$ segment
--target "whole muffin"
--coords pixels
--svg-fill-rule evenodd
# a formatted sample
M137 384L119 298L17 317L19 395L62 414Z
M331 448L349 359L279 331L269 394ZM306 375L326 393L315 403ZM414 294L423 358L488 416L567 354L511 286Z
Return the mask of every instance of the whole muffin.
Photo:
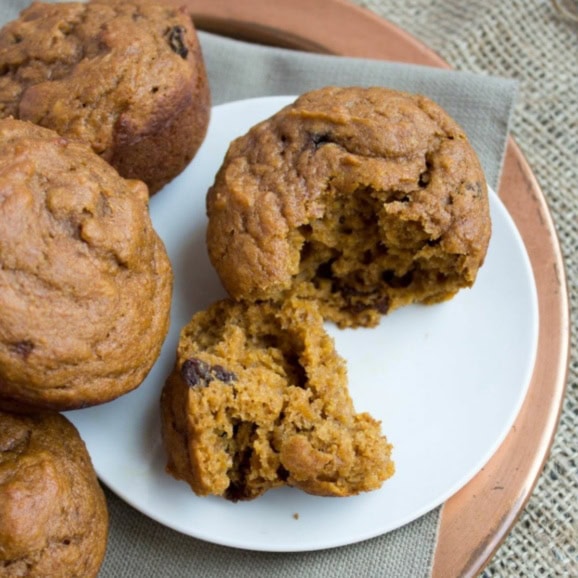
M148 210L147 187L140 181L124 179L85 144L67 140L54 132L20 120L0 119L0 406L11 407L27 404L36 408L71 409L105 402L138 387L157 358L168 329L172 283L172 272L164 246L152 227Z
M333 341L324 331L322 319L313 302L301 302L292 298L279 307L269 302L250 304L224 300L195 315L181 333L175 367L167 381L161 397L163 436L168 455L167 471L177 478L185 480L198 495L214 494L233 501L253 499L273 488L288 485L320 496L347 496L379 488L394 472L390 445L380 431L380 424L366 413L356 414L348 390L345 364L335 351Z
M460 288L472 286L485 257L491 230L486 184L480 164L462 129L441 108L426 97L379 88L326 88L306 94L232 143L207 200L208 227L207 242L211 260L229 294L238 300L283 299L289 294L318 301L324 317L344 326L375 325L383 314L412 302L433 303L451 298Z
M94 0L88 3L33 4L21 13L20 18L6 25L0 32L0 117L11 116L49 127L65 137L84 140L104 159L112 164L123 177L144 180L152 194L182 171L191 160L204 139L210 114L210 94L200 47L190 16L184 8L174 8L167 3L144 0Z
M105 554L108 534L108 515L104 493L99 484L86 448L77 431L67 419L57 413L41 413L27 416L0 412L0 575L4 578L18 577L43 578L61 576L69 578L89 578L97 575Z

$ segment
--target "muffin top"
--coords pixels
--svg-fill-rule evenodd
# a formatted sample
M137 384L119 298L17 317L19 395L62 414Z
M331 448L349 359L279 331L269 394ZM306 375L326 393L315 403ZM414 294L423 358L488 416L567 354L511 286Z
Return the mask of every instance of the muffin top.
M115 151L163 130L169 121L189 105L193 94L201 89L207 92L204 66L191 18L183 8L175 8L166 3L143 0L93 0L87 3L34 3L22 12L20 18L7 24L0 32L0 117L12 116L50 128L62 135L89 143L95 152L114 165L122 164L122 159L115 157ZM202 111L208 121L208 103L204 97ZM123 176L145 179L142 175L127 174L121 170Z
M124 180L86 145L60 137L54 132L22 121L6 119L0 122L0 396L46 408L65 409L90 405L111 399L138 386L156 359L168 327L172 280L172 273L164 246L152 227L149 214L147 188L142 182Z
M207 241L210 257L226 289L235 299L282 299L290 288L300 296L315 295L323 284L330 284L326 292L340 295L345 303L336 307L364 308L370 292L372 309L385 312L404 302L440 300L460 287L471 285L486 253L490 234L490 220L485 180L480 164L461 127L440 107L426 97L380 88L326 88L307 93L232 143L207 198L208 223ZM436 252L449 257L438 283L426 270L434 268L434 258L426 265L426 255Z
M105 499L84 444L73 425L60 414L46 413L23 416L0 411L0 575L7 578L19 576L61 576L87 578L97 575L105 553L108 533L108 516Z

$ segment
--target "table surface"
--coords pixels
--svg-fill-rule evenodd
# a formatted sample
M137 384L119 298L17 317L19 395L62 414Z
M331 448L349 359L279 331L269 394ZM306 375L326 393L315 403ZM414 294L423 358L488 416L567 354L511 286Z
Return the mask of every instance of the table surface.
M499 193L522 235L530 257L539 293L540 328L538 357L528 395L511 432L491 461L474 479L443 506L433 571L435 577L472 575L483 567L507 535L529 499L547 456L558 421L565 389L569 347L569 316L564 264L554 224L544 196L530 167L516 142L509 139ZM443 67L450 66L428 47L396 26L373 13L343 0L296 0L272 3L267 0L186 0L198 28L249 41L321 53L375 58Z

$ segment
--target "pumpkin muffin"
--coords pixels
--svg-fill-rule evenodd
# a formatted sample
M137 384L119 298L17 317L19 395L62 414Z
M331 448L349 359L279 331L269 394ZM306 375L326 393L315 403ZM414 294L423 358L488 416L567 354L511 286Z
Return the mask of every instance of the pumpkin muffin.
M17 415L0 411L0 576L7 578L26 576L32 578L44 578L50 576L65 576L69 578L96 578L105 554L108 531L108 515L104 493L99 484L86 448L74 426L64 416L54 413L41 413L30 415Z
M230 296L239 300L282 300L290 295L317 301L324 317L342 326L373 326L383 314L410 303L436 303L453 297L459 289L471 286L485 257L491 230L486 182L477 157L460 126L442 109L426 97L380 88L341 88L327 87L304 95L232 143L207 197L208 226L207 241L210 258Z
M70 139L80 139L90 144L95 152L114 166L123 177L140 179L147 183L151 195L186 168L204 139L210 114L210 94L201 50L191 18L186 10L150 0L93 0L87 3L34 3L22 12L19 19L9 23L0 31L0 117L11 116L45 126Z
M148 210L147 187L140 181L124 179L85 144L68 140L47 129L18 120L0 119L0 406L7 408L25 405L35 408L63 410L103 403L134 389L141 383L157 358L168 329L172 286L172 271L163 243L153 229Z
M335 352L333 341L324 330L321 317L312 301L300 302L291 298L280 306L267 302L252 304L223 300L196 314L181 333L175 367L167 381L161 397L163 436L168 456L168 472L178 479L186 480L198 495L218 495L233 501L253 499L273 488L288 485L319 496L347 496L379 488L394 472L390 445L380 431L380 424L366 413L356 413L348 392L345 362Z

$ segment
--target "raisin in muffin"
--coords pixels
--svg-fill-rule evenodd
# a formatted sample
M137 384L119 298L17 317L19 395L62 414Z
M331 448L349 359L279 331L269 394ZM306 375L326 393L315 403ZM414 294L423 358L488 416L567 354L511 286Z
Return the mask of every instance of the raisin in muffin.
M343 326L375 325L382 314L411 302L434 303L451 298L460 288L472 286L486 253L491 229L486 184L480 164L462 129L440 107L425 97L379 88L326 88L306 94L232 143L207 198L208 227L207 240L210 258L231 297L246 300L271 299L280 301L289 294L319 301L323 316Z
M196 152L205 136L210 112L209 88L200 47L190 16L184 8L175 8L165 3L146 0L93 0L87 4L78 2L52 4L34 3L22 12L19 19L7 24L0 32L0 117L12 116L50 128L67 137L84 140L104 159L109 162L126 178L137 178L147 183L150 192L154 193L184 169Z
M104 494L98 482L87 450L76 429L65 417L55 413L40 413L26 416L0 412L0 576L7 578L23 576L41 578L52 576L65 576L69 578L87 578L97 576L106 550L108 527L108 515Z
M50 409L70 409L105 402L138 387L158 356L168 329L172 283L172 272L164 246L153 229L148 211L147 185L139 181L122 179L115 170L83 143L69 141L50 130L20 120L0 119L0 407L17 407L21 404Z
M345 364L335 351L333 341L324 330L321 317L312 301L300 303L291 298L280 306L267 302L252 304L223 300L196 314L181 333L175 367L167 381L161 397L163 436L168 455L168 472L178 479L186 480L198 495L214 494L234 501L252 499L273 488L286 484L320 496L347 496L376 489L394 472L390 446L380 431L380 424L366 413L356 414L348 390Z

